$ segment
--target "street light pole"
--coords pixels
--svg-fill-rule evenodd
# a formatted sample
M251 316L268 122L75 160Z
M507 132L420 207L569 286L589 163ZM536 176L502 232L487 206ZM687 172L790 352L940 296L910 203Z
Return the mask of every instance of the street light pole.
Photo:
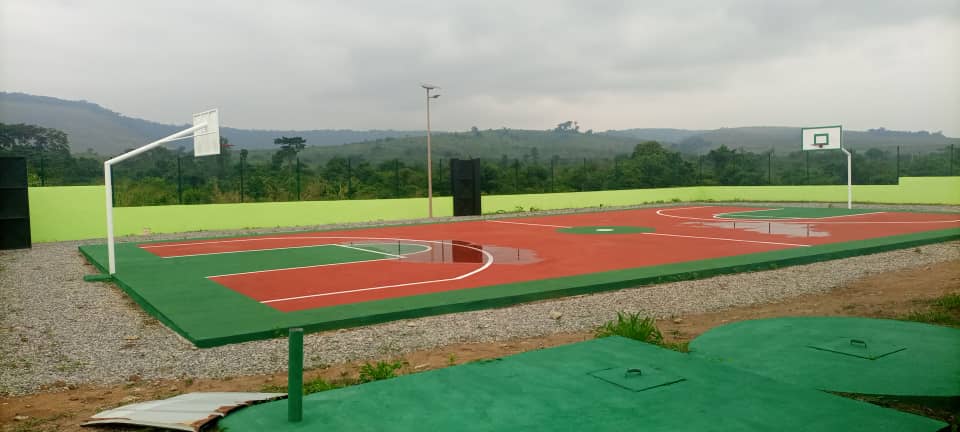
M430 100L438 98L440 94L431 95L430 92L435 89L440 89L436 86L427 84L420 84L426 91L426 109L427 131L427 164L428 186L428 217L433 218L432 203L432 199L433 195L432 190L432 172L431 137L430 114Z

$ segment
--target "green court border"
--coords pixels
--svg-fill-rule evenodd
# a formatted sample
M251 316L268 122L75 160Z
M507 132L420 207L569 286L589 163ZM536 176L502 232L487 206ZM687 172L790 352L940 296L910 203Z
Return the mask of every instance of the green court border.
M166 315L161 311L172 308L169 304L153 305L125 281L122 270L115 275L114 281L146 311L198 347L210 347L282 336L290 327L302 327L308 332L312 332L367 325L402 319L506 306L531 301L627 288L660 283L704 278L717 275L771 269L906 248L952 240L960 239L960 227L940 230L855 241L671 264L490 286L283 313L225 289L258 307L230 311L243 315L247 321L257 321L248 330L238 330L234 323L219 324L226 329L209 329L218 325L205 319L198 323ZM80 252L102 272L106 267L86 247L80 246ZM138 249L132 242L117 246ZM243 304L235 299L232 305L242 309ZM208 306L213 311L222 305L214 304Z

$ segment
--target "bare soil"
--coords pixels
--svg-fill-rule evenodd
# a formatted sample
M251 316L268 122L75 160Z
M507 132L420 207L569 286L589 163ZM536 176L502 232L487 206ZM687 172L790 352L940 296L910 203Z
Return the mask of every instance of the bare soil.
M707 313L674 317L657 321L658 325L667 341L685 342L718 325L741 320L789 316L853 316L879 318L899 318L912 312L929 310L931 300L952 293L960 293L960 259L927 267L877 274L854 281L829 293L799 296L781 302L728 309ZM225 379L192 379L145 381L136 376L129 377L126 384L110 386L55 386L37 394L12 398L0 398L0 431L118 431L123 429L94 427L81 429L79 425L83 420L103 410L134 402L161 399L184 393L203 391L269 391L286 384L286 376L282 374L242 376ZM496 358L522 352L573 343L593 338L593 332L586 331L502 342L461 344L410 353L400 358L382 359L406 361L401 373L414 373L477 360ZM358 377L359 363L343 363L307 371L305 381L320 377L328 381L352 380ZM895 408L948 421L956 428L956 413L898 404L891 404Z

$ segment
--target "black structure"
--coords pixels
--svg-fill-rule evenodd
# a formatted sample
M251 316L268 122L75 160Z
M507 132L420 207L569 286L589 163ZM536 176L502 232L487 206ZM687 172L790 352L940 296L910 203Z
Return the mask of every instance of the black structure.
M453 197L453 212L454 216L458 216L481 215L480 168L480 159L474 159L466 160L450 159L451 181L451 189Z
M32 247L30 227L27 182L27 176L26 159L22 157L0 157L0 249L15 249L28 248Z

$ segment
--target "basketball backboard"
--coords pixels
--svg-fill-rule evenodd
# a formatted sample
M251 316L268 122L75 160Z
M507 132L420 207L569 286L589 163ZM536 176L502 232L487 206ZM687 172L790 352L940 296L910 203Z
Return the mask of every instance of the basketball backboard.
M195 131L193 135L194 139L194 157L213 155L218 155L220 151L219 117L217 108L211 110L199 113L193 115L193 125L196 126L206 122L206 128Z
M802 150L823 150L838 149L842 148L842 126L826 126L824 127L818 127L802 128Z

